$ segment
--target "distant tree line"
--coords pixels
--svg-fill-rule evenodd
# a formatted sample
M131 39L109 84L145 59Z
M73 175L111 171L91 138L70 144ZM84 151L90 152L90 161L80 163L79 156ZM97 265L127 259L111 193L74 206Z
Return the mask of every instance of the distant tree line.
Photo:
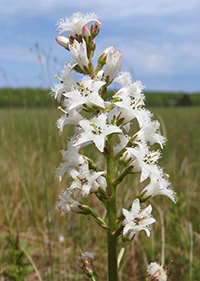
M52 99L52 98L49 94L50 90L26 88L18 89L4 88L0 90L0 108L13 107L57 107L58 105L57 101ZM200 93L191 94L183 93L173 93L151 92L145 92L146 100L146 105L150 107L158 107L181 106L189 106L193 105L198 106L200 105ZM112 91L108 91L107 96L108 100L111 95Z

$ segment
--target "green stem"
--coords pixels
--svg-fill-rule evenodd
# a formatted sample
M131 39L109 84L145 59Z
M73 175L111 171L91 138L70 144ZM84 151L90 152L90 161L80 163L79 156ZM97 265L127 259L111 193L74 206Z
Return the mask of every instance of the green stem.
M109 136L108 137L108 142L107 169L107 191L108 195L110 198L107 203L107 207L108 225L109 227L107 231L107 236L108 258L108 280L111 281L117 281L118 279L117 257L117 238L114 234L117 228L117 224L116 219L117 221L116 212L116 186L112 183L115 178L115 174L116 160L113 156L113 136L111 135Z
M119 183L121 183L124 178L128 173L129 175L129 173L128 169L125 169L118 177L118 178L113 181L115 182L113 182L116 187Z
M89 168L94 170L95 171L100 172L98 171L102 171L102 169L94 163L94 161L88 157L85 156L85 157L89 164Z
M93 275L92 274L91 279L93 281L97 281L96 277Z
M91 209L90 213L96 220L99 224L99 225L103 227L101 228L105 228L104 229L108 227L106 223Z

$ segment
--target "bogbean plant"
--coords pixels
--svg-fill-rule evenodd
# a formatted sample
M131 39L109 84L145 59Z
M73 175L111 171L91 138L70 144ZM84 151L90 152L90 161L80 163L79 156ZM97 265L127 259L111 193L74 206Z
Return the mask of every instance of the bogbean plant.
M155 151L150 147L157 142L162 150L166 140L160 133L158 121L154 120L151 112L145 108L145 97L143 91L144 87L140 81L133 82L130 73L122 72L116 76L122 61L122 54L115 51L115 46L110 46L100 55L96 68L93 64L92 60L96 46L94 39L99 33L101 23L93 13L87 14L75 13L70 19L61 19L58 23L59 36L55 37L58 43L70 52L75 61L71 61L66 63L60 77L55 75L60 81L52 87L51 93L60 104L59 109L64 113L57 121L57 126L61 135L66 124L73 124L75 128L75 134L68 142L67 151L62 151L63 161L57 169L57 173L61 181L64 174L68 173L72 179L70 184L59 196L56 208L62 213L68 214L72 212L92 216L105 231L107 235L108 267L108 281L114 281L118 280L118 271L125 249L133 240L139 231L144 230L149 238L151 230L150 226L157 221L151 216L152 208L150 204L145 208L141 208L141 204L157 195L165 195L175 202L175 193L170 187L169 177L157 163L161 155L160 150ZM148 183L141 191L131 205L121 209L121 214L117 217L118 211L116 204L117 195L116 191L120 183L120 190L123 189L123 181L127 174L140 174L140 182L144 182L148 178ZM93 280L98 280L93 264L94 254L87 252L81 253L78 264L89 278ZM162 281L167 280L167 268L153 261L147 268L148 280L157 280ZM90 196L93 192L106 208L106 219L102 219L90 206L83 204L81 198ZM83 149L90 144L90 149L98 150L102 155L105 162L104 167L86 154L88 150ZM122 87L108 98L107 88L114 81ZM71 74L72 70L83 74L83 78L78 82L72 79ZM121 235L123 240L123 248L117 252L117 242ZM133 135L131 133L134 119L138 124ZM68 38L61 35L68 31ZM93 22L90 29L87 24Z

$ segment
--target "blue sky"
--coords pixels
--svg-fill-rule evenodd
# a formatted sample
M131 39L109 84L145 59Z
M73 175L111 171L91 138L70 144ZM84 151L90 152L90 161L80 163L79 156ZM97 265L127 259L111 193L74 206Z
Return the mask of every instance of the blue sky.
M90 0L86 1L82 0L47 0L21 0L15 1L11 0L1 1L0 20L1 35L0 40L0 87L49 87L56 82L54 75L62 70L62 65L67 61L72 59L70 53L56 43L55 38L58 34L56 30L56 24L59 19L65 17L70 17L74 12L81 11L82 13L95 12L98 16L102 24L100 33L96 39L97 47L95 57L97 58L107 46L114 45L123 55L122 70L131 72L134 80L141 80L148 90L196 92L200 90L200 0L194 0L114 0L100 0L96 1Z

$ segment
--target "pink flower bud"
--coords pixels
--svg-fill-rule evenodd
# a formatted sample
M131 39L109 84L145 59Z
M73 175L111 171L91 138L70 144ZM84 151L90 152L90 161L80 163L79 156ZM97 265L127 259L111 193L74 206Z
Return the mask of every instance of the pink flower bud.
M93 38L95 38L98 34L100 29L100 25L101 25L100 21L97 20L92 24L91 29L90 31Z
M96 44L94 40L91 41L89 46L92 51L94 51L96 48Z
M84 25L82 29L82 33L81 34L84 39L85 37L86 42L90 41L89 40L90 35L91 36L90 30L88 26L89 25Z
M70 44L73 44L75 39L76 39L75 35L72 33L68 33L68 36Z

